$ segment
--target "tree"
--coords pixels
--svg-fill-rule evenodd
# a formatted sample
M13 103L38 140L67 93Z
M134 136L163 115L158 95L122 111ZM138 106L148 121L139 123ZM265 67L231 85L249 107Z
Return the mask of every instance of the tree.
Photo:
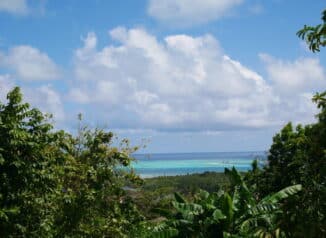
M123 188L127 180L131 183L141 182L140 178L131 171L124 169L129 166L132 160L128 155L135 150L129 147L127 139L122 141L123 146L120 150L112 146L112 142L114 137L113 133L97 129L91 130L84 127L80 129L77 138L66 133L64 142L66 143L65 152L64 174L62 178L62 198L58 202L62 212L58 213L55 225L57 231L57 235L64 234L68 237L127 237L137 225L141 226L143 219L132 200L126 194Z
M273 139L273 143L270 149L268 157L268 165L261 171L256 170L246 177L259 197L276 191L282 187L300 183L303 185L302 194L283 204L283 217L281 220L281 227L294 237L326 237L326 220L325 216L326 212L326 141L326 92L315 94L313 100L321 111L317 116L317 123L304 126L299 125L294 129L291 123L287 124ZM326 45L326 11L324 9L322 18L323 23L314 27L306 26L297 33L298 36L306 40L309 45L310 50L314 52L320 51L320 47Z
M30 109L28 103L22 103L22 97L19 88L15 87L7 96L8 101L7 105L0 103L0 179L1 183L0 190L0 236L3 237L46 237L55 217L56 206L52 204L58 191L60 179L57 172L62 163L60 160L62 154L58 145L58 139L61 133L55 133L51 132L52 126L48 121L51 116L42 114L38 109Z
M91 130L81 126L77 137L63 131L54 131L52 125L49 121L51 116L45 115L36 109L31 109L27 103L23 103L20 90L17 86L7 96L7 104L0 103L0 237L128 237L132 234L137 238L137 231L143 228L143 218L132 201L126 194L123 187L126 181L133 183L141 181L129 168L132 159L128 154L135 149L130 147L127 140L123 140L120 148L112 147L113 134L99 129Z
M313 51L314 52L319 52L320 50L320 46L324 47L325 45L326 47L326 8L322 13L322 19L323 23L319 24L316 26L309 26L305 25L304 28L298 31L297 34L300 38L305 39L308 45L309 45L309 49Z
M294 129L290 122L279 133L274 136L272 145L269 152L268 159L268 165L260 172L255 171L250 173L249 180L251 187L259 197L275 192L284 187L300 183L303 187L302 192L300 196L295 196L282 206L283 212L283 217L281 220L281 227L289 233L297 237L326 237L326 221L325 217L326 211L326 147L326 103L325 98L326 92L320 94L316 94L313 99L321 110L317 117L317 123L304 126L299 125Z

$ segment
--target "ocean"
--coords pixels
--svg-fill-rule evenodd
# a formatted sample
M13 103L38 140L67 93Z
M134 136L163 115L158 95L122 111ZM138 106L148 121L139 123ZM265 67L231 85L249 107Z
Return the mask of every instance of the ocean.
M132 166L141 177L145 178L161 176L170 176L197 173L202 173L208 171L224 172L224 168L232 168L233 166L240 171L248 171L251 167L252 160L258 159L259 165L262 166L266 163L266 152L260 151L256 151L254 152L219 152L197 153L164 153L142 154L134 154L133 156L136 160Z

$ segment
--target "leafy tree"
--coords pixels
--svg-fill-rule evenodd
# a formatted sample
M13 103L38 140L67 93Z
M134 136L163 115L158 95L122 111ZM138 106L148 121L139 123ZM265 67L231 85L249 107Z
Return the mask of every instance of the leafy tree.
M138 211L133 202L126 194L123 188L126 181L133 182L141 182L138 176L131 172L122 169L122 167L129 166L132 161L128 154L134 150L129 148L128 141L123 141L124 147L120 150L111 146L113 135L111 132L105 132L101 130L90 130L86 128L82 128L76 138L68 134L66 136L65 141L68 146L64 149L66 158L64 166L65 170L62 182L62 186L63 196L59 203L62 208L62 212L57 216L56 225L58 234L64 234L68 237L83 237L87 236L98 237L126 237L132 230L135 225L142 222L143 218Z
M268 159L268 165L261 171L257 170L250 172L247 176L247 180L257 195L261 197L265 195L276 191L282 187L300 183L303 185L303 190L300 196L295 196L282 206L283 214L281 221L282 228L287 231L288 235L292 237L326 237L326 221L325 217L326 211L326 142L326 92L315 94L313 100L321 111L317 116L317 123L304 126L299 125L294 129L291 123L287 124L273 139L273 143L270 149ZM306 26L297 33L298 36L306 40L310 48L313 52L320 51L320 46L326 46L326 11L324 9L322 18L323 23L314 27Z
M47 120L51 118L47 115L43 115L38 109L30 109L28 103L22 103L22 97L19 88L15 88L7 95L8 103L5 105L0 103L0 179L1 183L0 192L0 237L44 237L48 235L48 231L51 227L54 221L54 215L57 208L52 203L55 199L59 186L59 179L57 171L62 162L60 160L61 152L57 142L60 134L51 132L52 126Z
M268 157L268 165L261 171L250 172L248 181L255 192L260 197L277 191L283 187L293 185L299 183L304 187L300 196L295 196L282 206L283 212L281 223L282 228L295 237L322 237L326 236L326 222L325 218L326 210L326 137L326 102L325 98L326 92L315 95L314 100L321 111L317 116L318 122L310 125L303 126L299 125L294 129L291 123L287 124L273 139L273 143L270 149Z
M297 34L300 38L305 39L308 45L309 45L309 49L313 51L314 52L319 52L320 50L320 46L324 47L325 45L326 47L326 8L322 13L322 19L323 23L316 26L309 26L305 25L304 28L298 31Z
M77 137L63 131L54 131L50 121L51 116L42 114L38 109L30 109L28 104L22 102L22 96L17 86L7 95L8 103L0 105L0 237L129 237L132 233L134 238L147 227L130 197L126 195L123 186L126 181L133 183L142 181L130 169L126 171L132 160L128 155L135 148L130 148L127 140L123 140L120 148L112 147L113 134L99 129L90 130L85 127L80 127Z

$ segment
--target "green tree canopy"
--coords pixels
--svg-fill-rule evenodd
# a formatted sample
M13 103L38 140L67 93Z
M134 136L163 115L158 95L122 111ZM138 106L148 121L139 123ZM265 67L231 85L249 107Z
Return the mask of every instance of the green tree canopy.
M128 146L128 141L123 140L120 148L112 147L113 134L99 129L91 130L81 126L78 135L74 136L64 131L54 131L50 121L51 116L45 115L36 109L30 109L29 104L23 103L21 91L17 86L7 95L7 103L0 103L0 237L128 237L133 232L134 228L140 226L143 218L123 189L123 185L127 181L133 183L141 180L129 169L123 169L129 166L132 160L128 154L134 150Z

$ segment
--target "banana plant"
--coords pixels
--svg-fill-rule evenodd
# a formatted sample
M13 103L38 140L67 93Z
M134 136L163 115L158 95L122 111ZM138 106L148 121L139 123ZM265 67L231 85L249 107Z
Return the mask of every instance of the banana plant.
M179 194L175 193L175 199L172 203L174 211L160 211L160 213L168 219L162 224L160 224L156 230L154 229L151 237L158 237L167 238L172 237L179 238L206 237L204 238L215 237L227 237L231 238L242 237L273 237L277 238L286 237L278 225L278 219L281 212L280 205L281 200L293 195L301 190L301 185L296 185L285 188L278 192L268 196L259 201L255 199L254 195L247 186L242 177L234 167L230 170L226 169L225 172L230 179L231 185L231 192L219 191L211 194L201 189L194 197L192 202L188 201Z
M164 222L164 226L159 225L159 229L154 230L152 237L162 237L166 238L171 237L185 237L189 238L196 237L200 238L209 237L222 237L221 229L218 228L219 220L226 218L218 207L216 203L218 195L215 193L210 194L202 189L200 192L195 195L193 202L189 202L178 193L175 193L175 199L172 203L174 211L164 211L160 210L160 214L161 214L171 218ZM177 234L173 234L172 228L178 230ZM170 216L166 214L170 212ZM168 230L170 232L164 232Z

